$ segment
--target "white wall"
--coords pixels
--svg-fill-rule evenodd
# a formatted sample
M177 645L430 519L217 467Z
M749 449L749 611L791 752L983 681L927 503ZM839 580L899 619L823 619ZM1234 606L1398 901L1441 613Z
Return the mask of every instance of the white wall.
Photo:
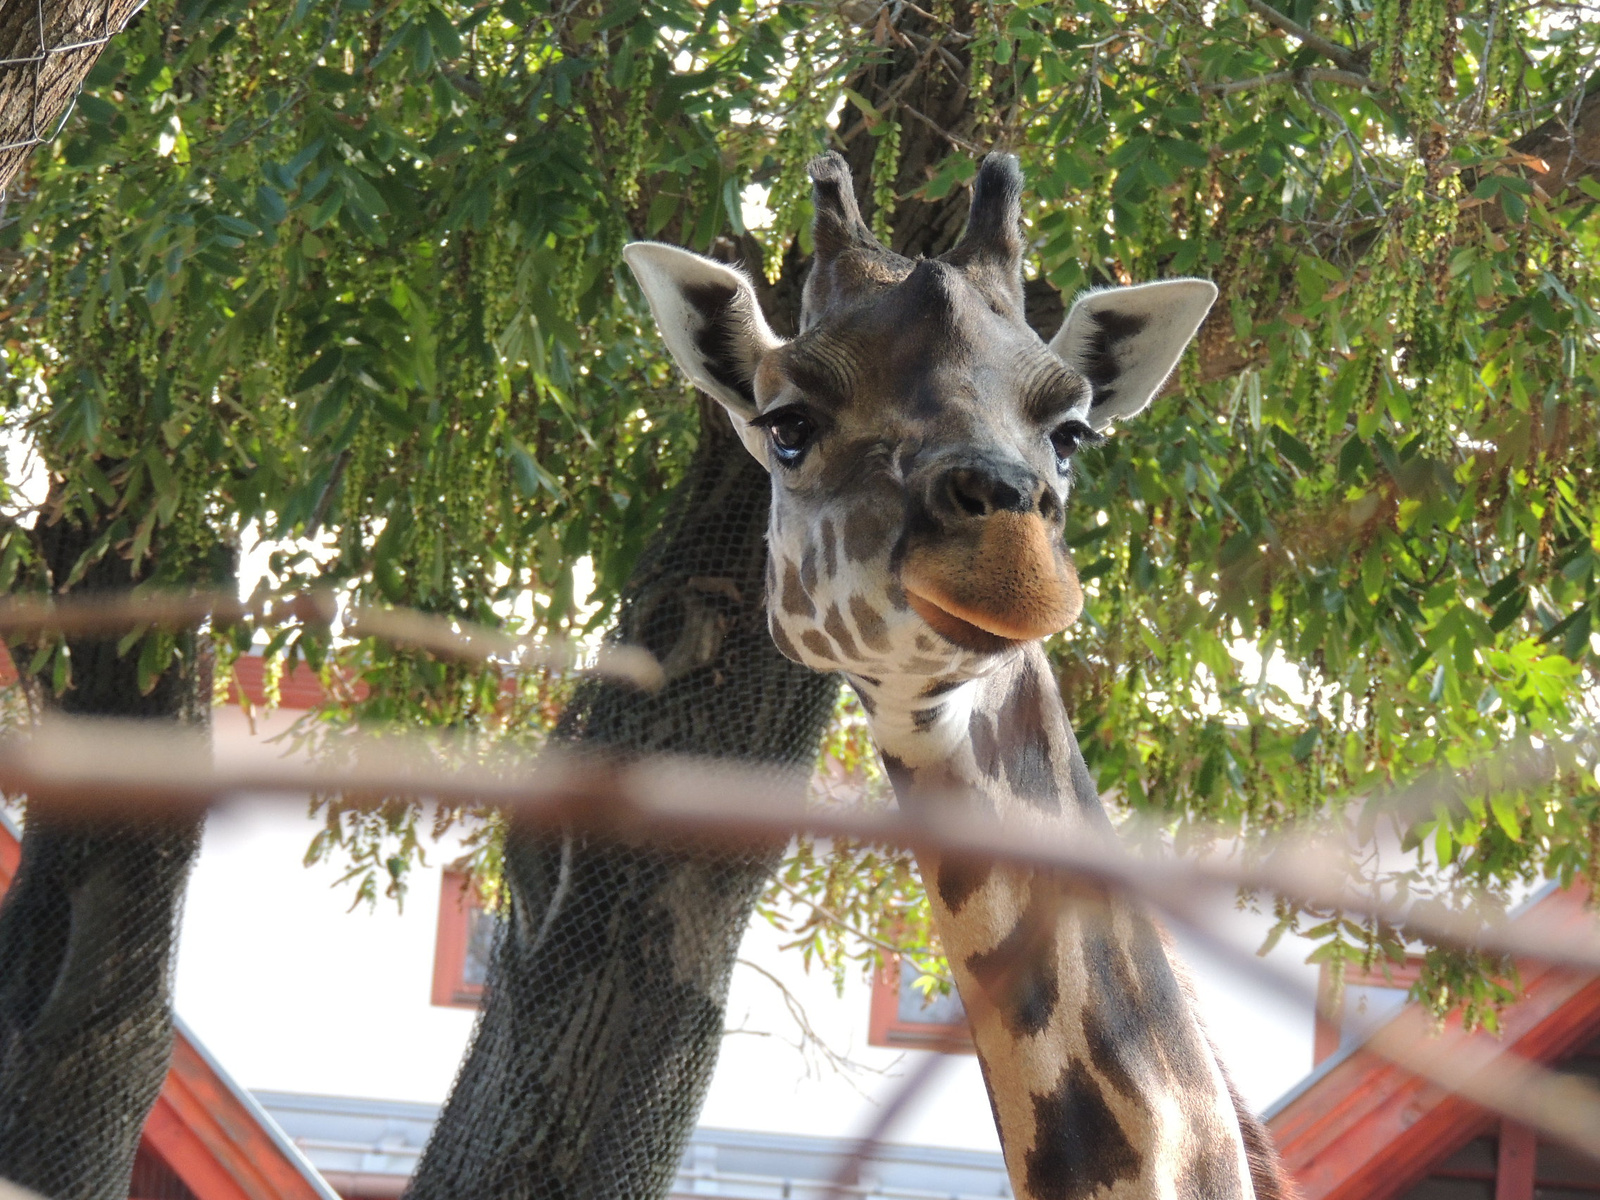
M297 804L236 803L212 815L188 897L177 970L176 1008L221 1063L247 1088L430 1102L443 1101L470 1036L473 1012L431 1006L430 993L441 866L457 853L451 846L429 854L431 869L415 872L403 912L388 901L350 911L353 885L336 886L338 868L300 866L315 827ZM804 973L798 954L780 951L781 934L758 920L740 954L782 979L822 1039L861 1067L844 1073L794 1047L801 1037L778 988L757 971L741 965L735 972L728 1011L730 1030L701 1120L709 1126L824 1136L852 1136L864 1128L918 1056L866 1046L870 988L852 976L840 998L825 973ZM1210 1030L1247 1101L1261 1108L1297 1081L1311 1066L1312 1022L1309 1005L1290 1004L1186 945ZM973 1057L954 1055L888 1139L896 1142L976 1149L997 1149L983 1084ZM1259 944L1268 922L1223 907L1211 914L1248 953ZM1316 972L1297 963L1305 948L1284 944L1272 956L1312 987ZM236 710L218 710L218 737L246 737Z

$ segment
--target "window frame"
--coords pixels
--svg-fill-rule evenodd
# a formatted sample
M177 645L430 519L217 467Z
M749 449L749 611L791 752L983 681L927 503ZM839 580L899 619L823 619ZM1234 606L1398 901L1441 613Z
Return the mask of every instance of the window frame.
M466 872L446 867L441 880L431 995L433 1006L475 1009L481 1008L485 989L483 985L468 983L464 975L471 938L474 915L486 911L481 896Z
M887 957L879 969L873 972L869 1020L868 1045L899 1050L921 1050L952 1054L975 1054L969 1022L956 1023L908 1022L899 1018L901 963L899 954Z

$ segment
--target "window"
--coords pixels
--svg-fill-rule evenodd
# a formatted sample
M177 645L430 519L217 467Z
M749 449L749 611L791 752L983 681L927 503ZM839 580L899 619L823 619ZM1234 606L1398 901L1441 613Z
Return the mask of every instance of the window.
M915 985L920 972L910 961L897 957L874 975L868 1040L871 1045L895 1048L933 1050L951 1053L969 1053L973 1051L970 1029L959 997L953 989L947 994L926 994Z
M495 932L495 917L484 909L477 892L464 872L445 870L441 887L432 994L432 1003L441 1006L478 1008L481 1004Z

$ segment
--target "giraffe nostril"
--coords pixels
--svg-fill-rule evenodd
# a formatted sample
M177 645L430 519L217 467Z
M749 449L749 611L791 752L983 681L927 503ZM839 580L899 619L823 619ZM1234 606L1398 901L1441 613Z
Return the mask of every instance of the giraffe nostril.
M1001 471L979 467L957 467L946 472L942 479L943 506L948 515L982 517L1001 511L1030 512L1037 508L1039 487L1034 479L1008 478Z
M984 516L989 510L989 503L986 494L985 482L977 472L967 469L958 469L949 473L947 480L949 495L955 506L973 516Z

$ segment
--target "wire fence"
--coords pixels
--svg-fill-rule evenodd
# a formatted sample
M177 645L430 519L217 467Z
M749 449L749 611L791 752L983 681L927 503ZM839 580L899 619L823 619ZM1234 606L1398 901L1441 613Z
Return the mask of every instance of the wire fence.
M0 215L12 176L35 147L54 140L64 129L76 105L81 83L106 44L142 10L145 0L63 0L12 0L11 6L0 4Z
M1034 919L1054 923L1069 906L1104 905L1108 896L1133 898L1240 972L1309 1010L1320 1000L1302 977L1236 947L1197 915L1216 909L1200 902L1246 890L1382 921L1432 941L1600 976L1600 925L1589 912L1531 910L1514 920L1492 922L1472 913L1414 904L1352 888L1325 838L1303 833L1274 836L1252 855L1134 855L1106 841L981 815L956 795L909 810L869 810L808 803L808 773L668 756L621 759L549 748L535 754L444 736L358 732L339 737L336 756L288 757L262 746L214 745L202 734L140 723L51 716L0 740L0 793L27 797L30 814L46 814L51 822L188 818L245 795L301 802L309 795L341 794L352 800L405 796L457 806L501 808L528 824L639 845L690 844L737 852L803 835L877 843L966 863L1034 872L1055 882L1054 898ZM1600 1087L1514 1055L1420 1036L1416 1022L1393 1021L1365 1030L1364 1049L1443 1089L1578 1151L1600 1158ZM0 635L113 631L163 624L329 622L335 617L327 596L291 596L242 605L231 596L127 596L52 604L18 600L0 601ZM582 647L543 645L409 611L362 609L344 613L346 631L397 639L442 654L570 665L581 662ZM1580 746L1514 744L1462 775L1425 777L1388 796L1366 799L1403 811L1547 782L1582 755ZM940 1056L932 1055L909 1072L836 1174L829 1195L842 1199L897 1117L935 1077ZM616 653L585 666L648 688L656 678L646 654Z

